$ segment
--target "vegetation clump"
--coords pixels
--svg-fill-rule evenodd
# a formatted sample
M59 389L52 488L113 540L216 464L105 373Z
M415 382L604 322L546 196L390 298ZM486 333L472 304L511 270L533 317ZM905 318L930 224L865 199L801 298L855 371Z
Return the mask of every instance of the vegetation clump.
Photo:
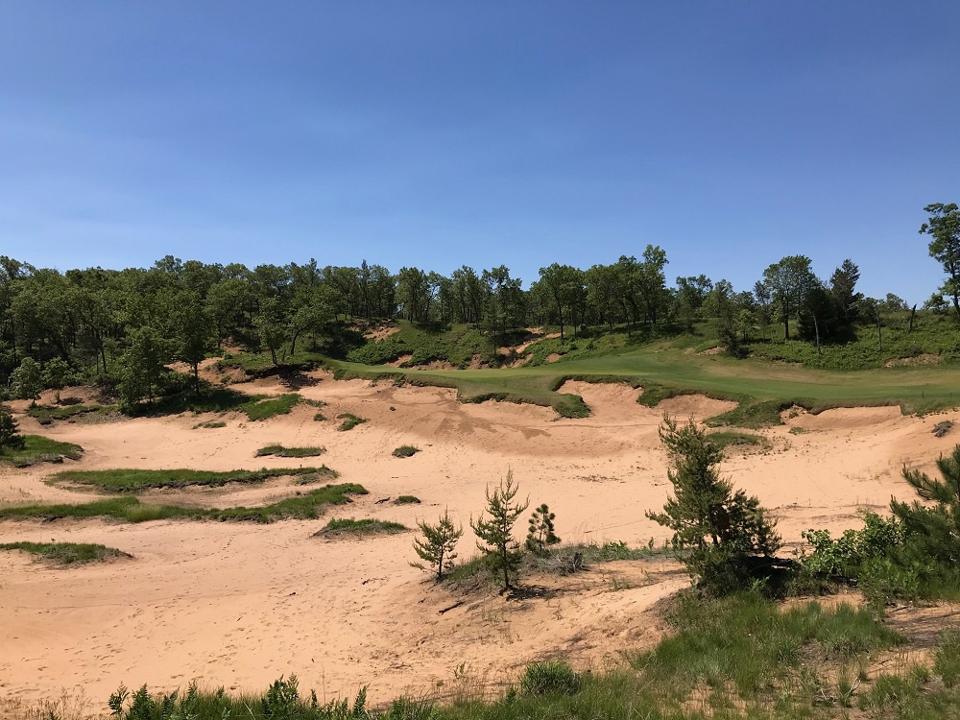
M317 467L281 468L253 470L203 471L184 469L154 470L139 469L79 470L59 472L50 478L50 482L65 483L92 486L108 492L141 492L148 489L167 488L181 488L191 486L218 487L230 483L259 483L275 477L293 477L309 475L321 475L327 477L336 477L336 472L325 466Z
M394 504L402 505L409 504L420 504L421 502L420 498L416 496L412 495L405 494L399 496L394 500Z
M0 506L0 519L53 521L63 518L104 518L133 523L172 519L270 523L286 519L316 519L326 505L339 505L351 503L351 496L367 494L367 490L360 485L349 484L329 485L266 505L252 507L208 508L141 503L137 498L129 496L114 497L82 504L41 504Z
M301 397L296 393L282 395L274 398L260 399L249 402L240 407L251 421L262 421L278 415L289 414L296 405L301 402Z
M421 451L420 449L414 446L408 445L402 445L393 450L392 454L394 457L403 458L410 457Z
M367 422L366 418L359 417L351 413L344 413L337 415L337 419L343 420L337 428L338 431L348 431L363 423Z
M272 456L292 458L313 457L321 455L326 452L326 448L318 446L288 447L281 444L272 444L259 448L256 453L256 457L267 456Z
M313 536L338 537L348 536L355 537L384 534L394 534L407 531L406 527L400 523L369 518L355 519L351 518L345 519L330 519L322 529L316 532Z
M59 542L42 543L30 542L12 542L10 543L0 543L0 550L25 552L58 565L77 565L105 561L122 557L133 557L127 553L114 548L98 544Z
M555 513L551 512L548 506L545 502L537 507L529 520L527 536L525 543L528 550L540 556L546 555L550 546L560 543L561 539L555 533Z
M22 435L11 444L4 445L0 444L0 462L8 462L17 467L26 467L43 462L54 463L62 463L64 459L78 460L82 457L83 449L80 445L56 440L36 435Z

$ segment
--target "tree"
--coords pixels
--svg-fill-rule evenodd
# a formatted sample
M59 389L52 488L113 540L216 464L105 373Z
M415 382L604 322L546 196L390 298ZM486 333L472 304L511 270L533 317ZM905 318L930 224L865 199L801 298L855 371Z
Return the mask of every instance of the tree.
M539 268L539 280L535 285L543 303L552 313L560 326L560 340L564 339L565 326L569 323L580 294L585 293L583 272L572 266L554 263L550 266Z
M526 548L537 555L545 555L550 545L558 544L561 540L555 533L555 513L551 512L549 506L545 503L536 508L529 521L528 532L526 540Z
M722 459L722 449L691 421L681 428L672 418L666 417L660 429L660 437L667 451L670 462L668 477L674 489L674 496L668 499L662 512L647 512L647 517L673 531L672 543L686 565L704 589L719 594L735 590L748 581L758 558L769 558L780 548L780 539L756 497L747 495L741 490L734 491L730 483L720 477L717 468Z
M856 286L860 276L860 270L856 263L849 259L845 259L841 265L835 270L830 279L830 292L837 309L838 318L843 327L844 331L849 332L858 318L859 303L862 299L862 294L856 291Z
M770 294L773 303L776 307L784 326L784 339L789 339L789 320L795 315L809 291L818 282L812 271L810 258L803 256L787 256L769 266L764 272L763 283Z
M283 310L280 301L274 298L268 298L261 302L260 310L255 317L254 321L261 344L269 349L274 367L279 364L277 352L282 346L286 336Z
M213 325L208 311L199 295L194 292L187 292L181 295L177 304L175 331L175 348L174 355L177 359L187 363L191 368L193 376L195 393L199 393L200 388L199 373L199 365L213 345L214 336Z
M11 374L10 381L11 392L16 399L28 399L34 402L38 399L43 388L42 374L40 365L31 357L27 356L23 358L17 369Z
M71 367L61 358L57 357L49 360L45 363L42 369L42 380L44 387L50 388L55 390L55 402L60 404L60 392L67 383L71 375Z
M456 545L463 532L462 527L455 527L446 509L436 525L432 525L424 521L417 523L424 538L414 539L414 548L417 554L436 574L436 582L442 580L445 571L449 570L456 558Z
M8 409L4 407L0 407L0 450L5 448L16 449L21 449L24 445L24 439L19 433L18 423Z
M152 398L158 394L169 357L167 344L157 331L151 326L145 326L131 331L129 347L121 358L121 379L118 387L123 405L129 409L136 407L142 400Z
M506 478L491 492L489 486L486 491L487 506L486 511L487 517L482 516L475 521L471 520L471 526L479 541L477 546L492 573L501 577L504 592L510 590L519 571L522 555L521 549L513 536L513 527L517 519L529 506L528 500L522 503L514 502L519 488L513 482L512 471L508 471Z
M951 298L958 319L960 319L960 209L956 203L933 203L923 208L929 215L928 221L921 225L919 233L929 235L931 239L928 246L929 255L940 263L947 277L941 289L942 294Z

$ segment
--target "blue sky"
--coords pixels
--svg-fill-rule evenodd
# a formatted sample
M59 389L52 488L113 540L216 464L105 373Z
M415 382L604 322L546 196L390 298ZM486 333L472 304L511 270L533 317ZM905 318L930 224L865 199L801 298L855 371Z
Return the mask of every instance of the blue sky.
M809 254L824 277L848 255L861 265L863 290L923 300L941 280L918 231L927 202L960 200L960 3L871 1L479 2L61 2L5 0L0 7L0 253L51 267L145 265L167 253L206 261L358 263L363 258L396 268L409 263L448 272L462 263L482 267L505 263L527 281L552 260L585 266L661 244L669 255L668 277L701 272L749 288L767 264L785 254Z

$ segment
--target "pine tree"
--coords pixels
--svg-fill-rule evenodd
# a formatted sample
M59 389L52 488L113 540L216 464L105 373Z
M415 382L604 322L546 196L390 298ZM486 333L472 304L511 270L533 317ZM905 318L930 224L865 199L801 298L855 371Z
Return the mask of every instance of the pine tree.
M957 445L949 456L939 458L936 464L941 476L939 481L918 470L903 468L903 477L917 492L921 499L934 505L924 505L919 502L907 503L894 500L891 504L891 512L902 524L914 559L929 564L932 560L955 568L960 562L960 445Z
M24 439L19 433L18 424L12 414L5 408L0 408L0 450L5 448L18 449L24 447Z
M475 523L472 519L470 524L479 540L477 546L493 573L502 578L504 592L510 590L519 571L523 551L513 537L513 526L520 515L527 509L529 502L517 503L515 499L519 488L513 482L512 472L509 470L506 477L492 493L488 487L486 492L487 506L486 512L488 517L481 516Z
M446 509L436 525L432 525L421 520L418 525L423 535L422 539L418 538L414 540L414 548L418 556L436 572L436 582L442 580L444 572L449 570L456 558L456 545L463 532L462 527L455 527Z
M690 571L706 589L716 592L728 592L747 580L751 558L770 557L780 548L780 539L756 497L747 495L741 490L734 491L730 483L720 477L717 468L722 458L722 449L692 422L680 428L674 420L666 416L659 435L667 450L671 465L668 476L674 488L674 497L668 498L662 512L647 512L647 517L674 531L672 542Z
M555 533L555 514L550 511L548 505L544 503L536 509L530 518L526 543L527 548L532 552L542 556L546 554L550 545L558 544L561 540Z

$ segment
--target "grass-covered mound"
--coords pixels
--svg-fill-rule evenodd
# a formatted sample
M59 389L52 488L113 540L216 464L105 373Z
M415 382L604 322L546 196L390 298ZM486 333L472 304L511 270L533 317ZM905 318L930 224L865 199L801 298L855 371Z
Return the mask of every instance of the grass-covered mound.
M0 550L7 551L21 551L57 565L76 565L107 561L122 557L133 557L126 553L115 548L97 544L60 542L41 543L31 542L14 542L10 543L0 543Z
M373 535L404 533L408 528L399 523L369 518L355 519L351 518L347 519L332 519L320 530L313 535L320 537L359 537Z
M35 504L0 507L0 519L52 521L67 518L79 519L101 518L134 523L167 519L233 521L244 521L268 523L286 519L314 519L320 516L325 506L351 503L351 496L367 494L367 490L360 485L354 484L329 485L266 505L254 507L236 507L219 509L143 503L133 496L114 497L82 504Z
M476 358L480 363L493 364L497 362L497 337L471 325L459 324L446 328L424 327L400 320L397 332L383 339L367 343L349 352L346 357L348 361L372 365L379 365L406 357L405 365L413 366L436 361L448 363L455 367L466 367Z
M80 445L53 440L42 436L32 435L22 435L22 447L13 447L7 446L0 448L0 462L8 462L17 467L25 467L44 462L60 463L64 459L78 460L82 457L83 449Z
M67 471L56 473L50 478L50 482L92 486L108 492L129 492L134 493L156 488L180 488L192 486L218 487L230 483L259 483L275 477L293 477L309 475L318 475L333 479L338 474L326 466L316 467L282 468L253 470L205 471L182 469L156 470L132 469L88 470Z
M34 405L28 409L27 414L35 419L42 425L48 425L55 421L70 420L88 414L92 415L105 416L119 412L119 406L112 404L86 404L79 403L71 404L50 406L42 405Z
M256 452L256 457L267 456L272 456L292 458L313 457L321 455L327 451L324 447L316 446L288 447L281 444L272 444L259 448Z

